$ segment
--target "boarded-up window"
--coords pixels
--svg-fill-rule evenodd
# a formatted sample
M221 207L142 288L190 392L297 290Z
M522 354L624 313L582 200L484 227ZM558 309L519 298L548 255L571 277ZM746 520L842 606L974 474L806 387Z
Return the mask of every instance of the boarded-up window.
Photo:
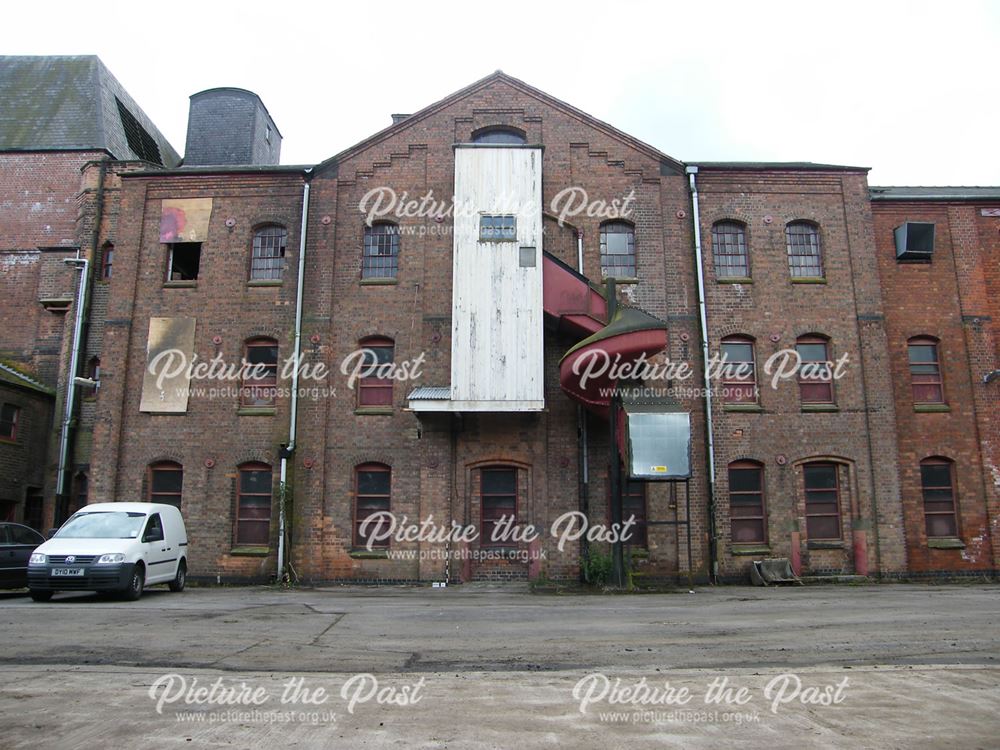
M160 242L165 244L178 243L201 243L207 240L209 226L213 204L213 198L195 198L193 199L164 199L161 205Z
M143 389L139 411L154 413L184 413L187 409L190 385L190 365L192 361L196 318L150 318L147 342L147 366L143 374Z

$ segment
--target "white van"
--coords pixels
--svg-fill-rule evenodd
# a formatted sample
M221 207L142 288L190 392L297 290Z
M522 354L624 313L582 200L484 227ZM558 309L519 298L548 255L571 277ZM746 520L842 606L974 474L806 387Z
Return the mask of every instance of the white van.
M188 541L182 516L177 508L168 504L112 502L87 505L68 519L51 538L36 548L30 558L28 568L28 585L32 599L47 602L56 591L118 591L129 601L138 599L146 585L167 583L171 591L182 591L186 581Z

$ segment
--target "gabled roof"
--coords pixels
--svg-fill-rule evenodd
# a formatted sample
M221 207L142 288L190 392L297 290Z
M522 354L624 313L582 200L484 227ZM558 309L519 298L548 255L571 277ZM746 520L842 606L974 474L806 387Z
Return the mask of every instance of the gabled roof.
M40 382L22 373L7 364L0 363L0 383L5 383L44 394L48 396L54 396L54 391Z
M65 151L86 150L105 151L120 160L144 160L170 167L178 165L180 156L97 56L86 56L0 56L0 151Z
M393 124L317 165L316 171L320 172L382 141L403 131L445 108L493 84L503 83L600 131L612 138L657 160L664 166L679 173L684 173L684 164L653 147L602 121L518 79L497 70L493 73Z

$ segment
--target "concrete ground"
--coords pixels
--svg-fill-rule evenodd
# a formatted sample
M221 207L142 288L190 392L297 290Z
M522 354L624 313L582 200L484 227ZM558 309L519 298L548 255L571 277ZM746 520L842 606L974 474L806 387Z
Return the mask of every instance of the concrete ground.
M700 588L693 593L622 595L533 595L517 587L275 589L271 588L192 588L179 595L153 589L133 604L87 594L64 594L43 605L18 594L0 594L0 621L5 636L0 654L0 748L343 747L553 747L1000 748L1000 586L869 585L765 589L736 587Z

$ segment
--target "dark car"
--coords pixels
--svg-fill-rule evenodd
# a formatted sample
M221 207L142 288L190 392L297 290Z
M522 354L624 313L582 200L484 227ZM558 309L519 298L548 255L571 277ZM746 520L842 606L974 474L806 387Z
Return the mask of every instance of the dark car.
M27 571L29 559L34 549L45 541L44 537L36 531L27 526L15 523L0 522L0 588L21 588L27 586Z

